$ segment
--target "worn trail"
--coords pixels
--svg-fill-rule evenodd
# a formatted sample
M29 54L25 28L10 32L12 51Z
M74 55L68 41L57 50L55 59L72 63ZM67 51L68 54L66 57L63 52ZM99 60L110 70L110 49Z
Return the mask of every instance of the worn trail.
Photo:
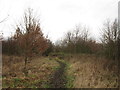
M64 73L65 71L66 64L60 61L56 61L60 64L60 68L52 75L50 82L50 86L53 88L65 88L66 82L66 77Z

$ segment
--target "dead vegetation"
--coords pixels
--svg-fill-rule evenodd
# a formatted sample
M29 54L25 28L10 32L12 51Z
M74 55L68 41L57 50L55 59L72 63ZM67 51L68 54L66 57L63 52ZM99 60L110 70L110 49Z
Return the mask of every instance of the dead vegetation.
M23 61L22 57L12 56L12 58L11 63L8 62L11 57L7 56L4 55L3 58L3 69L2 67L3 71L2 75L3 77L3 88L9 88L7 87L16 88L46 88L47 86L46 84L48 81L49 76L54 72L54 68L58 66L59 65L56 61L52 60L49 60L48 58L42 57L37 58L39 57L37 57L31 60L35 60L30 62L29 61L27 68L27 70L28 76L25 76L24 71L24 59Z
M117 88L118 86L118 68L116 64L113 60L108 60L102 57L97 57L94 55L78 54L80 55L75 54L77 55L72 55L68 57L65 57L65 59L68 63L69 65L69 67L66 71L65 69L66 77L65 75L67 81L66 86L72 88ZM7 87L16 88L48 88L50 87L49 84L51 76L55 73L57 67L59 67L59 63L56 62L55 58L51 59L43 57L37 57L33 59L34 61L29 62L27 67L28 75L28 76L25 75L24 68L24 59L23 61L22 57L14 56L9 56L3 55L3 88L9 88ZM56 79L56 83L57 81L57 77L55 77ZM11 62L10 60L11 58Z
M101 43L92 38L90 34L89 29L88 27L82 25L78 25L70 31L68 31L61 39L60 38L56 44L48 38L48 35L46 35L42 32L43 30L41 27L41 23L39 18L37 18L36 13L33 12L33 9L29 9L25 11L23 18L23 20L21 19L20 23L15 25L15 33L6 39L0 35L0 39L2 42L2 49L3 57L2 62L3 60L2 76L3 84L3 88L9 88L7 87L14 88L49 88L48 84L47 84L52 73L53 77L52 84L53 87L62 87L89 88L115 88L119 86L118 83L118 65L120 58L120 32L118 28L118 23L116 18L113 22L112 20L112 22L108 20L103 26L100 39ZM56 63L56 59L63 60L68 63L66 64ZM58 71L55 71L59 64L61 68L58 69ZM68 78L65 80L61 78ZM106 59L102 57L106 57L108 59ZM65 71L65 75L64 77L64 73ZM60 86L57 84L61 84ZM39 56L41 57L36 57ZM62 85L65 84L67 85Z
M78 88L114 88L118 87L118 68L116 64L115 65L114 61L105 59L101 57L97 57L97 58L93 55L94 56L90 55L79 55L74 57L69 60L71 65L70 64L69 74L72 74L74 77L73 87Z

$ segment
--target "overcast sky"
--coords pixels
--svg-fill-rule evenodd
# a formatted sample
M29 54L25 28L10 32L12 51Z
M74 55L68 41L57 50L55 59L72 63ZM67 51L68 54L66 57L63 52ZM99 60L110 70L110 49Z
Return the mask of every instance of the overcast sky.
M44 33L49 35L49 37L52 41L56 41L58 39L62 38L62 37L66 31L73 29L77 24L80 24L88 26L93 37L95 38L99 38L100 27L101 29L102 27L102 25L105 20L109 18L109 19L113 20L113 19L117 18L118 14L118 1L120 0L0 0L0 20L1 20L7 17L6 21L5 21L2 23L0 23L0 32L1 30L4 34L4 37L10 36L15 30L14 29L14 25L19 22L20 22L21 19L26 8L27 9L29 7L33 9L36 13L36 14L40 15L41 25L42 28Z

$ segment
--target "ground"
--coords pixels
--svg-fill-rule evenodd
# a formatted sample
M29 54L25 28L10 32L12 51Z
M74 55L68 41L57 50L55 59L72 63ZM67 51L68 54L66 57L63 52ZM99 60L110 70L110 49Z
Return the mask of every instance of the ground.
M46 83L48 82L49 77L56 69L59 65L55 60L49 60L49 58L43 57L39 57L35 58L30 62L29 62L27 66L28 72L28 76L25 76L24 71L24 63L23 58L19 57L13 57L13 62L12 61L10 66L6 61L5 65L3 61L3 87L5 88L9 87L16 88L16 87L21 88L46 88L48 87ZM9 56L3 56L3 60L5 60L9 59ZM15 63L14 59L15 59L19 60L16 62Z
M82 54L78 55L71 55L67 56L63 59L59 59L58 57L51 57L53 58L47 57L38 57L34 58L28 63L27 68L28 73L27 77L24 73L24 62L22 57L14 56L10 57L10 56L3 55L3 78L3 88L9 88L7 87L16 88L114 88L118 87L118 71L116 63L112 60L108 60L104 58L93 55L87 55ZM12 61L9 60L11 59Z
M76 56L70 59L70 68L68 72L69 72L71 76L71 73L74 78L73 85L73 87L78 88L114 88L118 87L118 68L115 62L111 60L107 60L107 59L101 57L97 57L93 55L78 55L80 56Z

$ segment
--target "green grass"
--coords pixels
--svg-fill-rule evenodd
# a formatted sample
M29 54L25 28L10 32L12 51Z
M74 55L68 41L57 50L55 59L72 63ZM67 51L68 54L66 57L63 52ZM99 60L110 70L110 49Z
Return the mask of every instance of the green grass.
M46 83L47 81L44 80L35 80L32 82L28 80L25 80L26 79L14 78L14 79L12 79L12 81L9 82L9 84L7 85L7 87L11 87L11 88L17 88L17 87L24 86L25 88L38 88L40 83L42 83L43 85L41 85L46 88L47 86L46 84L43 83ZM4 87L6 87L5 84ZM8 86L9 85L9 86Z
M73 88L73 85L74 77L70 75L66 75L68 76L66 77L67 81L66 88Z
M45 84L44 83L43 88L50 88L50 85L49 84Z
M70 74L68 70L70 69L70 64L69 63L65 61L64 63L66 63L65 73L66 77L66 80L67 82L65 86L67 88L73 88L73 85L74 77L71 73Z
M58 70L60 67L61 66L56 66L52 68L54 71Z

